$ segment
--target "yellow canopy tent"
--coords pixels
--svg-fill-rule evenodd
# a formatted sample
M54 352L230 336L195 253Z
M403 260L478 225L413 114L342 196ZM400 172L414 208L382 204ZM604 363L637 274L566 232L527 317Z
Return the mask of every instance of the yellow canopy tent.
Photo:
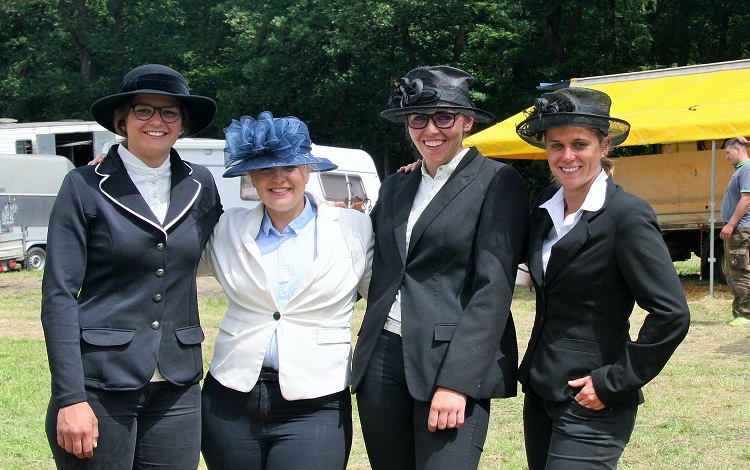
M710 295L713 295L714 238L716 161L716 142L739 135L750 136L750 59L727 62L587 78L571 79L569 86L594 88L606 92L612 99L611 115L628 121L631 125L629 137L621 146L703 141L712 141L710 221ZM487 157L511 159L545 159L544 151L526 143L517 136L514 127L524 119L524 112L521 112L464 140L464 146L475 146Z
M612 99L611 115L628 121L631 125L630 136L621 146L713 140L721 140L741 135L750 135L750 60L735 61L596 77L571 79L570 86L592 88L606 92ZM545 159L543 151L524 142L515 134L515 126L525 118L521 112L466 139L464 145L477 147L485 156L497 158L520 159Z

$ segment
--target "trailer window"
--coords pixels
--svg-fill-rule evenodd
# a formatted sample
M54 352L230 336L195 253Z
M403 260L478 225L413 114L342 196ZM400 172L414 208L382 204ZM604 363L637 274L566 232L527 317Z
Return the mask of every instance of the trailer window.
M319 174L324 196L326 200L334 202L343 202L348 205L367 200L367 196L361 176L342 173L325 172Z
M32 140L18 140L15 142L16 154L33 154L32 144Z

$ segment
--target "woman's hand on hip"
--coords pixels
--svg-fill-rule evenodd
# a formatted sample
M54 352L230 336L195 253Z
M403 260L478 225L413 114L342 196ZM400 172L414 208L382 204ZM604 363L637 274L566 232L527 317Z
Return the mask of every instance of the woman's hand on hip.
M578 388L582 387L578 394L575 396L575 400L583 407L598 410L605 408L605 406L599 399L596 393L591 375L574 380L568 381L568 385L573 388Z
M57 443L68 452L73 454L79 458L89 458L93 456L93 452L97 445L99 435L98 426L98 420L90 406L87 402L81 402L60 409L57 416Z
M455 428L460 428L464 423L466 403L466 395L458 392L441 387L439 387L435 393L431 402L430 412L428 418L428 431L433 432L440 430Z

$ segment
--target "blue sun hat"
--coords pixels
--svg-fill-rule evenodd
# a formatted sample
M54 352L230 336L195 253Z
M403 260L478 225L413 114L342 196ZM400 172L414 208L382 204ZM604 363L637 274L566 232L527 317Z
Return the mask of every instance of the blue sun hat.
M265 111L259 115L257 120L247 116L242 116L240 121L234 120L225 130L226 145L225 150L225 164L226 170L222 177L228 178L241 176L247 171L276 167L287 166L309 165L312 171L329 171L338 168L330 160L312 155L311 142L306 124L295 117L274 118L271 112Z

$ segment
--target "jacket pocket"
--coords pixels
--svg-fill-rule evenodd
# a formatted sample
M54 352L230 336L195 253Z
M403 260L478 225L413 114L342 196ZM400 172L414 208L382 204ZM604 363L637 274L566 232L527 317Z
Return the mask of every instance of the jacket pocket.
M232 336L237 335L242 329L242 323L234 318L225 315L220 321L218 328L222 331Z
M83 329L81 335L82 339L87 343L94 346L121 346L129 343L133 338L136 330L112 329L101 329Z
M553 343L552 346L558 349L580 352L595 355L601 358L601 351L598 342L568 338L561 338Z
M351 343L351 331L347 328L333 328L329 329L319 329L317 336L317 344L328 344Z
M436 324L434 328L434 341L445 342L450 341L454 332L457 327L457 324L449 323L451 324L445 323L441 324Z
M199 325L181 328L175 330L175 335L180 343L184 345L194 345L202 343L205 338L202 328Z

